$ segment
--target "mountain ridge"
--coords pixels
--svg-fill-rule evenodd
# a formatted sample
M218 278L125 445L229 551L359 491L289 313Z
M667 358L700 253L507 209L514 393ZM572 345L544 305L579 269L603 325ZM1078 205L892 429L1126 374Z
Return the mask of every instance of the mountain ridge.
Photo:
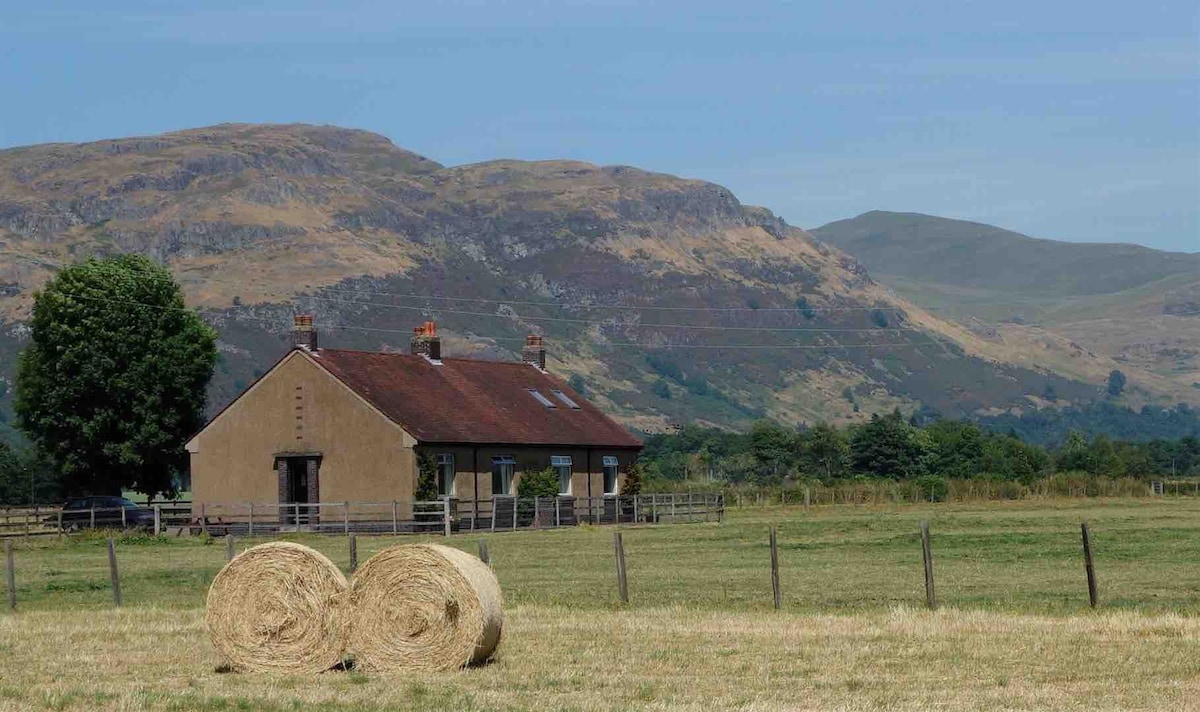
M1166 388L1181 400L1193 402L1193 384L1200 383L1200 253L1172 252L1121 243L1069 243L1031 237L987 225L919 214L875 211L814 229L813 234L822 240L846 250L869 267L876 278L910 300L977 330L983 328L1006 332L1014 342L1030 344L1051 334L1113 359L1119 368L1151 373L1175 384ZM1059 363L1050 367L1070 370Z
M406 349L411 326L427 318L439 320L450 353L510 358L527 332L538 331L552 339L551 367L562 375L579 377L594 398L632 427L652 431L690 420L740 428L764 414L786 422L855 421L875 410L929 406L953 416L1027 409L1054 402L1079 403L1098 398L1109 361L1054 341L1044 349L1069 352L1089 369L1062 374L1009 356L987 335L933 315L874 280L859 261L716 184L623 166L601 166L570 160L526 162L509 159L446 167L370 132L318 126L236 124L83 144L57 144L0 150L0 379L11 385L11 363L28 329L21 324L34 291L59 266L90 256L132 250L168 264L188 296L221 330L221 357L209 404L218 408L280 354L294 310L313 311L326 331L323 343L353 348ZM1162 400L1159 380L1133 374L1130 389L1145 401Z

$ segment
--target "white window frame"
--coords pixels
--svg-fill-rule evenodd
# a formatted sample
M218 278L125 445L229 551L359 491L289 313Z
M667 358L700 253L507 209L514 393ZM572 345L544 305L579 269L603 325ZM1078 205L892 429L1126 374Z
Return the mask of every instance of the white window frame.
M581 409L581 406L563 392L563 391L555 389L551 391L555 397L570 409Z
M551 455L551 466L558 478L559 486L559 495L570 495L572 491L572 482L573 476L572 461L571 456Z
M492 458L492 492L493 496L509 496L512 492L513 481L515 477L516 460L511 456L507 455L497 456ZM496 492L496 477L498 473L500 476L504 491L500 492ZM497 473L497 468L501 469Z
M603 485L605 490L604 494L607 496L614 496L618 494L619 486L619 459L615 456L603 456L602 461ZM610 467L612 472L612 486L611 491L608 487L608 478Z
M436 455L438 488L440 496L449 497L455 497L455 485L456 475L454 454L448 453L440 453ZM448 479L443 471L443 467L449 465L449 475Z
M557 409L556 405L538 390L530 388L531 389L527 389L531 396L538 402L548 409Z

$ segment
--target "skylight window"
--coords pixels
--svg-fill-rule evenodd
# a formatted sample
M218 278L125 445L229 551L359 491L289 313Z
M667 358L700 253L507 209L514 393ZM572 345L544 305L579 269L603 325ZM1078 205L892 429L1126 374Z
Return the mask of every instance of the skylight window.
M557 397L557 399L567 406L572 409L580 409L579 405L563 392L559 390L552 390L553 395Z
M528 389L528 391L539 403L548 408L556 408L557 406L551 401L538 391L534 389Z

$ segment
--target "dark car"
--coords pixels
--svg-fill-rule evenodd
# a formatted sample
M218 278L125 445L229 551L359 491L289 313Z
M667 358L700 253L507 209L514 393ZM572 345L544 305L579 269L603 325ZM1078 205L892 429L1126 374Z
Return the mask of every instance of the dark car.
M62 507L61 522L64 529L81 529L95 527L148 529L153 527L153 510L140 506L126 498L111 496L89 496L70 499ZM47 520L47 523L57 523L57 516Z

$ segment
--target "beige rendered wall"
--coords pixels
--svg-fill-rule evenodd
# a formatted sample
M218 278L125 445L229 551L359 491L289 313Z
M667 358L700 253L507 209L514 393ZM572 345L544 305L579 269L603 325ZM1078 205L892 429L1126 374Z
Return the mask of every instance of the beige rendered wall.
M308 355L295 350L269 374L262 378L189 443L194 507L202 503L277 502L279 498L275 460L278 453L320 453L319 492L320 502L412 500L415 481L414 439L310 360Z

